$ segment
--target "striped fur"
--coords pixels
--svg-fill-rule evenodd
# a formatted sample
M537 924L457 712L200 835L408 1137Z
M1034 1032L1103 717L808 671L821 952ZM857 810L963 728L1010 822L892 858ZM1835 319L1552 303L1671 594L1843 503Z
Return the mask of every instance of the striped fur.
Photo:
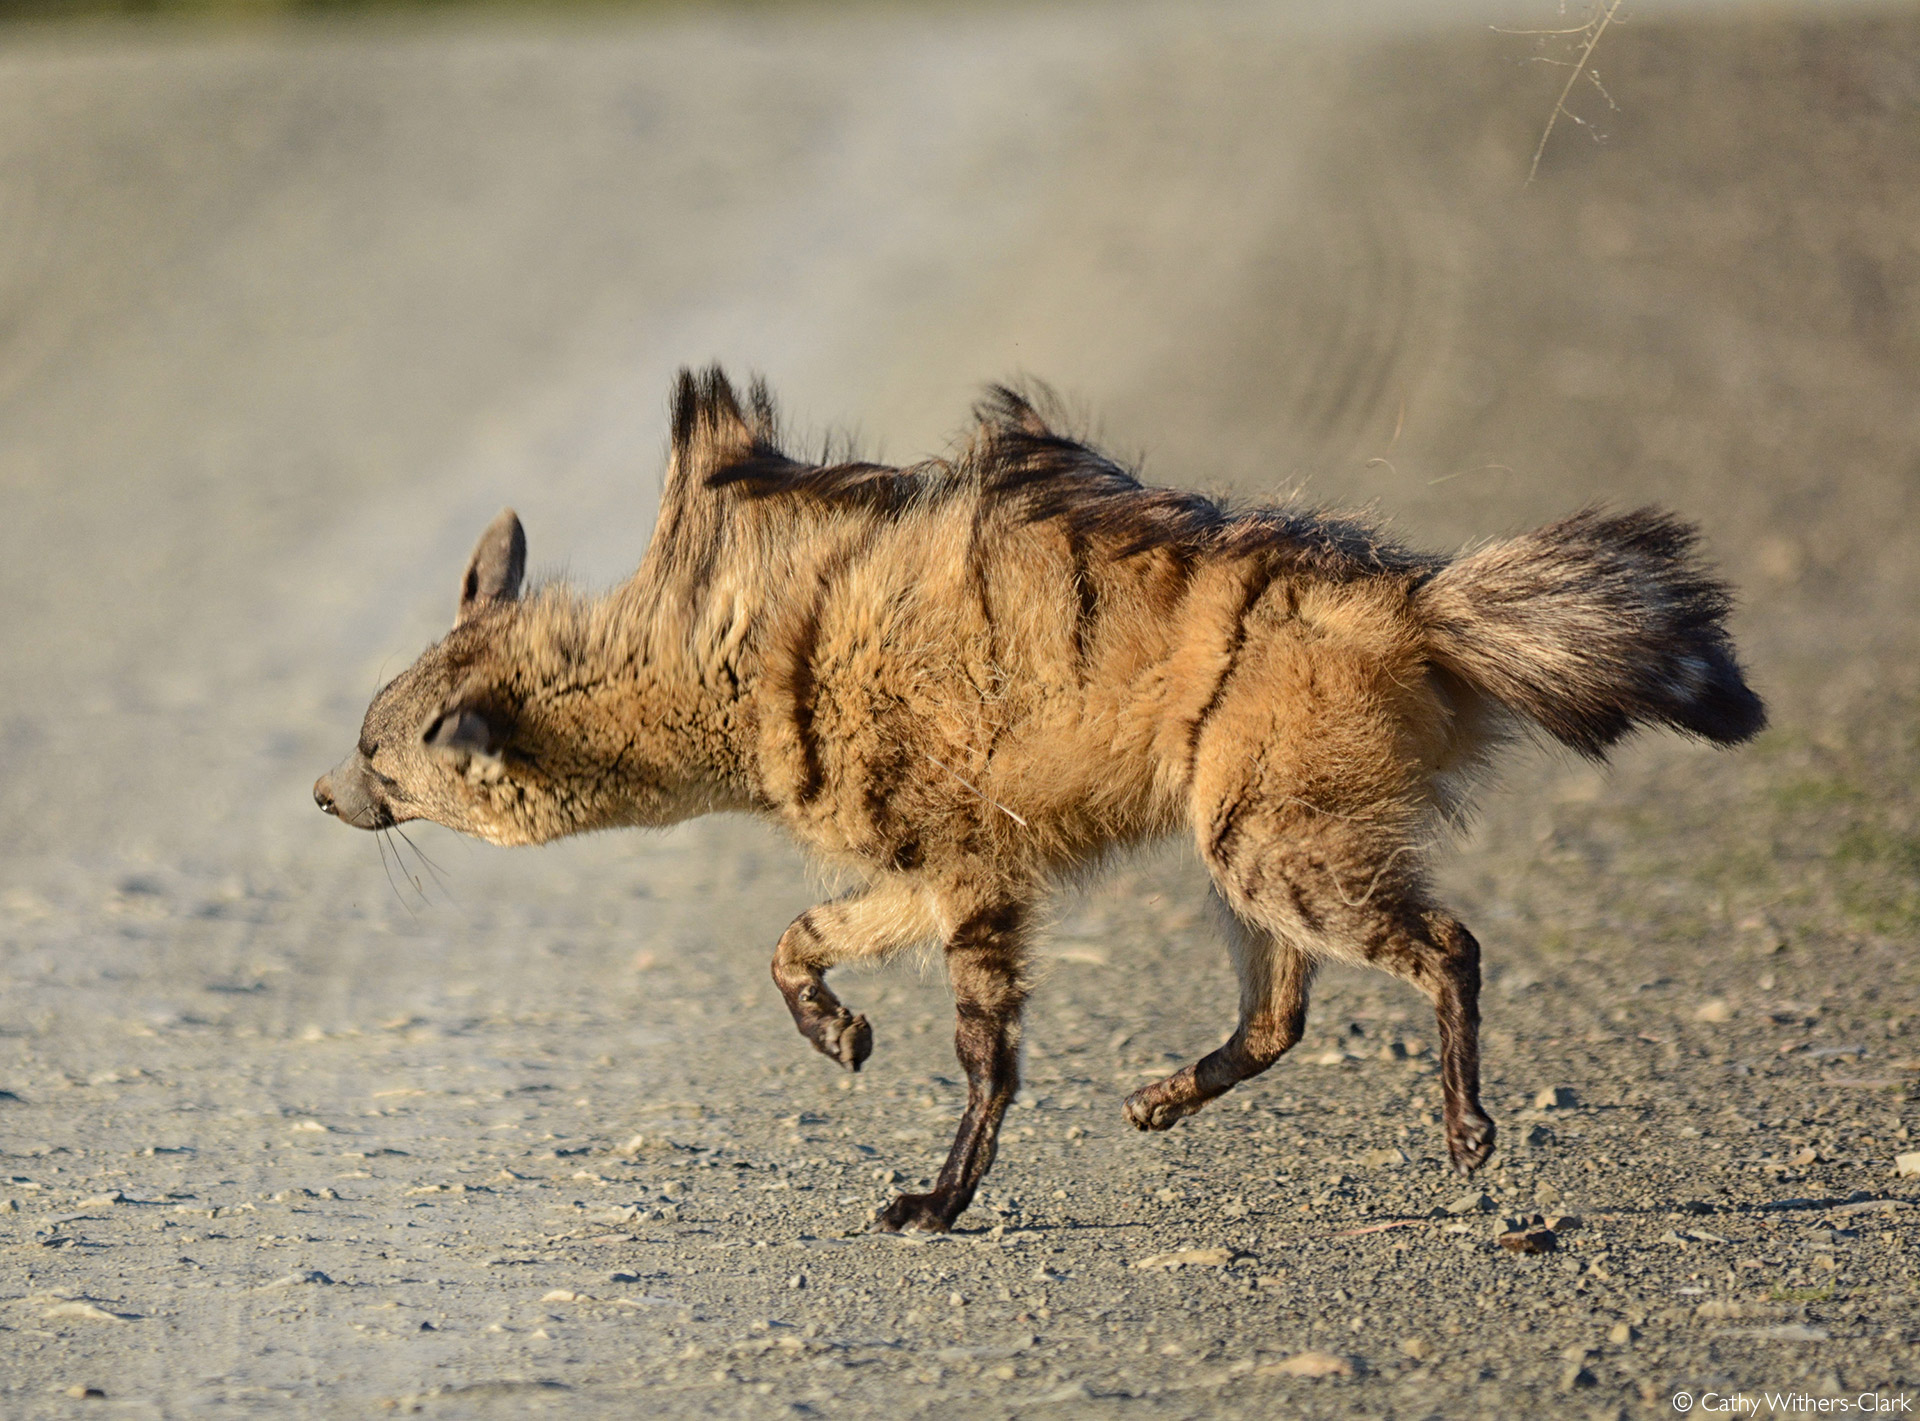
M521 596L519 521L503 514L475 549L454 631L374 699L357 750L315 788L322 805L362 828L426 817L498 843L531 843L602 827L664 824L717 809L756 811L866 886L799 916L778 944L772 971L799 1028L825 1055L858 1070L874 1033L825 983L835 964L937 941L950 965L970 1105L934 1189L895 1200L881 1226L945 1229L966 1206L992 1158L1000 1117L1015 1088L1028 924L1048 886L1119 846L1178 831L1191 835L1230 914L1241 986L1241 1024L1221 1050L1128 1098L1126 1112L1140 1128L1161 1130L1270 1064L1298 1039L1315 965L1334 958L1377 964L1427 991L1440 1023L1448 1147L1463 1170L1484 1162L1495 1136L1477 1098L1478 945L1429 893L1424 865L1436 828L1517 717L1594 756L1639 724L1666 725L1725 744L1751 737L1764 719L1724 631L1729 596L1695 559L1692 530L1662 512L1586 513L1452 562L1402 549L1359 520L1291 509L1232 509L1194 493L1154 488L1056 427L1043 395L995 387L957 454L908 468L792 457L763 385L741 398L718 370L682 374L673 398L673 444L656 533L633 580L598 600L553 585Z

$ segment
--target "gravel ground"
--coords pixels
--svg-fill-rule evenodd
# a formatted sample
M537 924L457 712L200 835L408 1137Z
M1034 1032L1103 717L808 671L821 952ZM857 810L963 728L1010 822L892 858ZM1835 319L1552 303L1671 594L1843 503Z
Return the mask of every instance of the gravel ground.
M572 1413L743 1416L1669 1416L1672 1394L1910 1395L1920 1377L1913 1097L1920 1064L1920 194L1920 23L1910 11L1635 19L1597 51L1607 96L1582 88L1530 189L1526 165L1560 82L1564 41L1382 20L1340 31L1248 7L667 14L199 29L126 24L0 30L0 1114L0 1411L9 1417ZM1448 547L1599 499L1659 499L1697 517L1745 598L1737 629L1777 724L1737 755L1649 739L1608 770L1522 753L1442 879L1487 948L1486 1081L1503 1148L1471 1183L1443 1170L1431 1023L1414 993L1378 975L1327 973L1304 1044L1272 1073L1162 1137L1125 1127L1124 1092L1217 1044L1233 1016L1231 975L1186 855L1150 853L1060 901L1000 1165L951 1237L870 1235L869 1210L938 1165L962 1096L939 976L904 962L842 982L877 1030L869 1069L846 1079L795 1037L765 969L778 930L820 891L790 846L741 820L503 853L427 828L397 865L313 810L307 786L349 743L371 688L446 625L465 548L504 501L526 518L536 565L604 585L632 566L650 525L672 367L714 356L766 370L804 425L851 424L886 455L940 447L978 381L1023 368L1058 381L1153 478L1377 508L1412 540ZM1552 1251L1513 1252L1497 1236L1543 1228Z

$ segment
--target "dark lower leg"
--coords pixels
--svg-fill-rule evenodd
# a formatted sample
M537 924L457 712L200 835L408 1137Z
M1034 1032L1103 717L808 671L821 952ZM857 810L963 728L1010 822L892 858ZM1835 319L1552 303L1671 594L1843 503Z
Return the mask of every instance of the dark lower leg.
M1443 914L1427 914L1426 924L1430 938L1443 955L1430 986L1434 1000L1440 1043L1444 1127L1452 1164L1464 1174L1481 1168L1493 1151L1497 1129L1481 1107L1479 1096L1479 943L1463 925Z
M872 1031L865 1016L851 1013L825 983L822 959L827 944L814 919L821 909L812 909L798 917L782 935L772 963L772 975L800 1032L823 1054L856 1073L872 1050Z
M1024 996L1018 975L1020 913L1010 908L978 914L957 929L946 951L956 999L955 1052L968 1077L968 1102L947 1159L929 1193L900 1195L879 1215L878 1227L892 1233L908 1228L945 1232L969 1205L994 1160L1001 1121L1018 1088L1019 1025Z
M968 1074L969 1099L949 1154L930 1192L900 1195L880 1214L879 1227L892 1233L909 1228L945 1232L968 1206L997 1155L997 1134L1006 1110L1018 1088L1017 1030L1010 1020L962 1013L956 1032L956 1050Z
M1257 960L1243 953L1240 964L1243 977L1242 1022L1228 1042L1196 1063L1130 1094L1123 1107L1128 1120L1140 1130L1164 1130L1245 1080L1263 1072L1299 1041L1304 1028L1311 972L1309 960L1287 945L1267 942L1257 945L1264 950Z

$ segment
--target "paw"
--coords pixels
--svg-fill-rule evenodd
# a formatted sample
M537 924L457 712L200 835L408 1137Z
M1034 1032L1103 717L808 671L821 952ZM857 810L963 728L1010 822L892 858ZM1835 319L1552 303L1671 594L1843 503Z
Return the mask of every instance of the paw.
M951 1228L952 1217L948 1203L938 1192L923 1194L900 1194L879 1214L875 1226L880 1231L895 1233L908 1229L930 1232L946 1232Z
M1206 1102L1197 1100L1182 1100L1167 1093L1163 1081L1137 1090L1126 1098L1123 1108L1128 1121L1141 1131L1165 1131L1179 1120L1197 1111Z
M817 1049L850 1071L857 1072L872 1051L872 1031L866 1016L849 1014L844 1009L822 1024L813 1039Z
M1447 1143L1454 1169L1463 1174L1471 1174L1485 1164L1493 1151L1497 1132L1494 1123L1483 1113L1476 1111L1447 1122Z

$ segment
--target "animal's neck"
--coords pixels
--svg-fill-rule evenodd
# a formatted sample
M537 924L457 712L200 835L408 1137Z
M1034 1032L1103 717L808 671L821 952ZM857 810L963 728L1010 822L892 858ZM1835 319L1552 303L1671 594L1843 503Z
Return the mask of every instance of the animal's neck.
M706 812L747 807L751 797L740 748L751 738L739 724L740 682L714 672L698 653L697 618L669 592L631 583L597 600L559 595L521 623L527 639L520 661L535 670L528 709L540 724L545 753L553 759L552 771L593 801L582 805L582 828L668 824Z

